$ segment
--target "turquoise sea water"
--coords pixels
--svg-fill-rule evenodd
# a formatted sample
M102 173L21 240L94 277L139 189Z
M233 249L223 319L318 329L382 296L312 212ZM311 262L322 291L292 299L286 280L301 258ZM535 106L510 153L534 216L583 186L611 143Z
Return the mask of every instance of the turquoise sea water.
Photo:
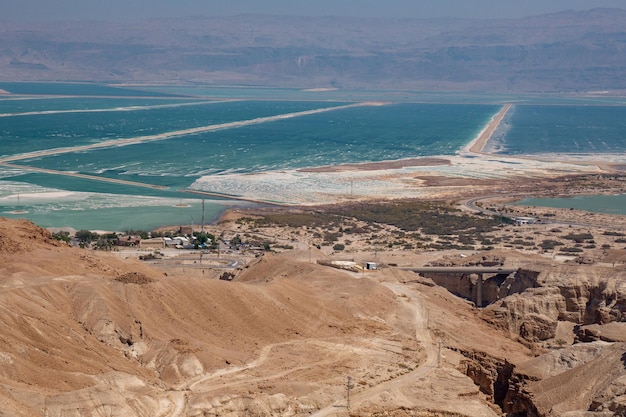
M518 205L561 208L569 208L609 214L615 214L626 215L626 193L619 195L580 196L568 198L537 198L525 199L517 203Z
M9 166L0 166L0 216L26 217L45 227L62 226L107 230L150 229L162 224L187 224L201 221L200 196L183 192L204 175L241 174L309 167L453 154L472 140L505 101L513 101L513 97L501 96L452 95L391 91L335 91L307 92L290 89L269 89L192 87L128 88L78 84L0 83L0 88L18 95L0 97L0 158L27 154ZM495 142L499 152L512 154L563 152L574 149L578 152L623 152L626 148L625 106L618 100L601 99L602 106L579 105L580 98L551 98L548 106L543 98L519 96ZM19 166L84 174L163 187L156 189L33 171ZM113 140L147 138L151 140L120 146L78 149L53 155L35 155L31 152L94 145ZM231 202L212 198L205 206L206 220L211 221ZM349 104L367 100L385 101L385 106L343 107ZM211 131L211 126L232 123Z
M557 153L605 154L614 153L623 153L626 148L626 105L540 105L527 104L514 106L492 138L489 150L511 155Z
M190 185L192 179L203 175L230 172L242 173L338 164L342 163L392 160L416 156L452 154L470 140L499 107L484 105L445 105L395 104L381 107L359 107L241 127L220 130L131 145L24 160L19 163L55 170L74 170L123 179L170 186ZM209 106L205 111L219 110L230 118L207 117L202 125L267 116L267 105L271 105L273 115L296 112L305 109L338 106L318 103L284 102L245 102ZM181 117L172 116L154 123L143 132L137 131L147 120L133 120L126 123L137 126L129 132L120 132L112 126L106 132L115 132L116 137L140 136L145 134L162 133L169 126L173 131L201 125L198 119L187 120ZM72 144L85 144L96 134L92 131L66 141ZM58 141L53 137L44 144L49 148L58 147ZM81 122L74 124L67 122L65 126L90 126ZM9 143L22 144L22 139L18 137ZM23 148L27 145L15 145Z

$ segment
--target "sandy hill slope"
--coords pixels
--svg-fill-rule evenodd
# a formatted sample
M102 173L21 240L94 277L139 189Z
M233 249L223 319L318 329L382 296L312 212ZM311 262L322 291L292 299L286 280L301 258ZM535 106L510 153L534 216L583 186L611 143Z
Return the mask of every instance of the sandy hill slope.
M219 280L220 269L204 276L164 273L137 261L89 250L65 247L52 240L47 232L27 222L0 220L0 415L19 416L348 416L347 383L350 376L350 415L369 416L390 415L498 416L502 411L492 403L514 398L513 384L505 379L515 365L525 363L534 356L533 350L513 339L507 330L495 327L467 302L426 281L416 279L415 273L388 268L366 274L342 271L294 257L290 252L262 256L239 271L233 282ZM539 394L553 388L536 386L541 411L551 403ZM532 376L548 382L558 374ZM619 346L614 348L605 352L612 358Z

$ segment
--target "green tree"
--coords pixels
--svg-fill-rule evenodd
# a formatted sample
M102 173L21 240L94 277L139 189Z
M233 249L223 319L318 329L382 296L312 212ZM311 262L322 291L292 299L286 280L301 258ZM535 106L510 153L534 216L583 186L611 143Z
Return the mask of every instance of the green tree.
M134 235L138 235L141 239L148 239L149 237L149 233L145 231L141 230L132 230L132 229L126 231L126 235L130 236Z
M75 236L79 241L83 243L87 243L97 239L100 236L96 233L92 232L89 230L81 229L81 230L76 231Z
M233 247L237 247L241 245L242 244L242 240L239 234L238 234L232 239L231 240L231 244Z
M52 234L52 237L60 241L65 241L63 242L69 243L71 239L70 240L69 232L65 231L60 231L60 232Z

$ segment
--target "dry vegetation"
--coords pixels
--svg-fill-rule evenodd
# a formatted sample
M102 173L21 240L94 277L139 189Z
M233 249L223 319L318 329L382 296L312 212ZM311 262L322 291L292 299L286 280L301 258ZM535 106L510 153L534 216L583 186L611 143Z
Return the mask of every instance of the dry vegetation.
M626 248L626 234L621 227L626 227L622 216L600 215L566 209L542 209L513 206L497 209L501 213L497 215L468 212L453 204L442 202L404 201L381 203L365 203L310 209L256 209L245 212L232 213L229 217L235 224L222 221L220 228L241 235L244 240L267 243L274 251L310 246L341 253L386 252L422 253L436 251L487 251L497 249L511 249L554 256L575 256L582 262L602 261L607 262L622 262L620 251ZM516 225L511 222L511 216L537 216L538 223L531 225ZM599 224L589 224L595 220Z

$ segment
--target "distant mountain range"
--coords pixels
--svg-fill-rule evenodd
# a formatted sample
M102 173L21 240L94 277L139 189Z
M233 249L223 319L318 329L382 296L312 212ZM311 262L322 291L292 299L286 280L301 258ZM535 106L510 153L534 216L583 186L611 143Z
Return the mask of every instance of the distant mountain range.
M569 11L517 19L478 20L474 19L382 19L245 15L230 17L202 17L152 20L128 23L94 21L62 22L53 24L0 22L0 81L89 81L123 83L150 83L283 86L288 87L391 88L436 91L527 92L555 92L626 91L626 9L594 9L586 11Z

